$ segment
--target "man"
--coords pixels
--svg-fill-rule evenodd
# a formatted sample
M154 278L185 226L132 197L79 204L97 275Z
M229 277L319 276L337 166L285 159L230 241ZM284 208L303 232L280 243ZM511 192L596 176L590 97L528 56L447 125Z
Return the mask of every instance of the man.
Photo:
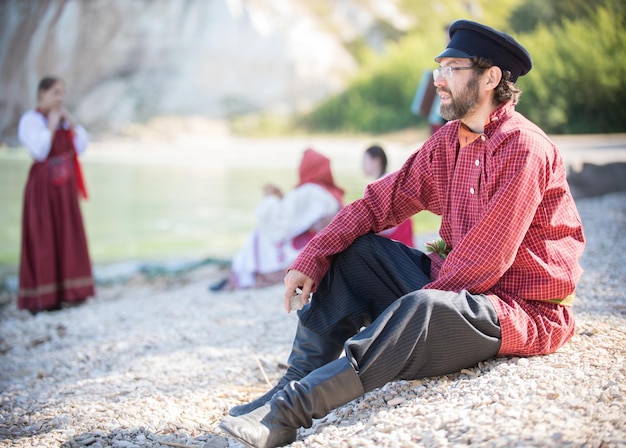
M298 427L307 426L333 409L391 381L448 374L498 355L529 356L554 352L574 335L574 319L571 309L574 291L582 272L578 262L585 246L582 226L566 180L566 173L560 154L544 133L513 109L521 93L513 83L533 67L529 53L510 36L474 22L460 20L451 25L449 46L435 59L441 65L433 74L443 116L448 122L409 157L401 169L369 185L363 198L344 208L327 227L308 244L286 274L285 307L298 287L304 304L313 290L312 300L299 313L299 324L286 373L274 389L251 403L233 408L219 426L234 438L255 447L276 447L295 441ZM439 250L428 255L395 242L373 235L404 220L423 209L442 215ZM346 356L336 359L343 348Z

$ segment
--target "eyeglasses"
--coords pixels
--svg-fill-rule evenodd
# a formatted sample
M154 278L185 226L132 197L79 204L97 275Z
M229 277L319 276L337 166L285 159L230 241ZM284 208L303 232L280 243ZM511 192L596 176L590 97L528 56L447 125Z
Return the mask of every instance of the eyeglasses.
M474 66L462 67L445 66L443 67L437 68L433 70L432 74L435 81L440 77L447 79L451 78L454 71L459 70L463 70L474 69Z

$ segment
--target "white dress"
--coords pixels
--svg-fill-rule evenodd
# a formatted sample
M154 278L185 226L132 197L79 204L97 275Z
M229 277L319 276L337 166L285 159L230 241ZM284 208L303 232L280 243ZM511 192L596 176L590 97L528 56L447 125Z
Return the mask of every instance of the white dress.
M320 222L336 214L342 206L337 199L324 188L316 184L308 183L298 187L284 195L282 199L272 195L264 197L256 208L257 225L255 229L247 238L243 246L233 259L232 266L232 273L239 288L248 288L255 285L255 273L264 274L273 273L287 268L296 258L302 247L297 248L294 244L294 238L304 233Z

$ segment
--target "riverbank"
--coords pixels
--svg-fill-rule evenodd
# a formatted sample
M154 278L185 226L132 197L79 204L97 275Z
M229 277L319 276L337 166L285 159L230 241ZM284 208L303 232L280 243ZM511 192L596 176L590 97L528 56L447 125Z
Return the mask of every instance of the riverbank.
M82 306L32 316L16 308L14 294L5 286L0 304L0 447L206 447L241 447L215 429L230 406L246 401L265 391L281 375L295 330L296 316L283 314L281 286L256 290L218 293L207 292L207 286L225 275L225 260L207 259L197 260L170 260L162 262L130 262L96 265L97 295ZM606 136L558 136L554 138L570 171L570 180L589 240L582 261L585 271L574 307L578 328L572 340L554 355L524 359L502 357L452 375L390 384L340 408L300 433L293 447L443 447L473 445L482 447L595 446L606 448L626 446L626 258L626 172L626 134ZM136 157L137 164L151 155L164 165L170 162L173 148L188 161L202 152L205 162L218 153L223 163L239 164L237 156L249 163L295 165L299 147L308 144L335 156L339 170L351 171L369 139L299 139L252 141L219 136L213 140L191 133L182 142L162 135L160 147L152 137L124 141L96 142L92 157ZM396 162L416 148L415 135L381 139Z
M98 296L81 306L32 316L10 304L0 308L0 446L23 447L241 447L215 430L219 421L232 405L246 401L263 392L281 375L295 329L296 316L282 311L282 287L210 294L206 287L224 274L223 267L209 263L172 276L137 276L98 288ZM407 382L394 382L336 410L309 429L302 429L292 447L441 447L458 446L503 447L518 446L618 447L626 445L626 272L626 193L616 193L577 200L589 244L581 261L585 270L574 307L577 317L577 332L570 342L555 354L530 358L497 358L452 375Z
M331 158L335 179L346 191L346 203L360 196L367 181L360 168L364 148L376 140L387 149L391 169L397 168L423 141L425 134L415 131L383 136L295 136L287 138L247 138L230 135L224 126L209 120L170 118L131 127L125 135L94 139L83 159L91 199L81 203L94 267L105 276L140 263L149 269L159 260L167 268L175 257L179 263L196 263L208 259L231 259L254 224L253 210L259 199L262 185L270 179L288 190L296 181L296 170L303 148L314 147ZM602 135L561 135L552 137L569 169L569 181L575 198L626 190L626 134ZM23 188L30 161L23 148L0 148L0 199L3 226L0 230L0 292L15 289L19 255ZM431 218L421 221L419 217L414 220L418 235L437 229Z
M209 258L231 259L255 224L254 209L261 198L263 185L270 181L288 192L297 182L297 168L306 147L312 147L331 158L335 182L346 190L345 203L350 202L361 195L368 180L361 169L363 151L371 141L368 137L310 136L275 138L245 138L228 135L209 123L169 119L143 126L125 135L95 138L81 159L90 198L81 204L92 263L96 268L107 267L113 263L150 262L175 259L198 260ZM19 260L23 192L31 162L25 148L0 148L0 222L0 291L5 286L4 277L16 274ZM387 149L391 169L398 167L420 141L417 135L381 139L388 144Z

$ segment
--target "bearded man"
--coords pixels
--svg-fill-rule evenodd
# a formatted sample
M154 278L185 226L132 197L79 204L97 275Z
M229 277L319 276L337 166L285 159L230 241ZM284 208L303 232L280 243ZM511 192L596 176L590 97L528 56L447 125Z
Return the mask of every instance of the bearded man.
M461 20L451 24L449 46L435 59L441 66L432 72L440 101L441 114L448 122L411 155L399 170L368 185L364 197L343 208L330 224L305 247L286 275L284 302L288 312L293 294L301 289L302 310L286 373L272 390L250 403L233 408L219 426L226 433L251 447L278 447L296 440L298 427L308 427L331 410L391 381L450 374L496 356L531 356L554 352L572 337L575 326L571 306L582 271L579 262L585 243L581 222L567 183L565 166L556 147L541 129L514 110L521 92L514 83L532 69L531 55L511 36L475 22ZM425 209L441 216L440 240L429 255L374 234L396 225Z

